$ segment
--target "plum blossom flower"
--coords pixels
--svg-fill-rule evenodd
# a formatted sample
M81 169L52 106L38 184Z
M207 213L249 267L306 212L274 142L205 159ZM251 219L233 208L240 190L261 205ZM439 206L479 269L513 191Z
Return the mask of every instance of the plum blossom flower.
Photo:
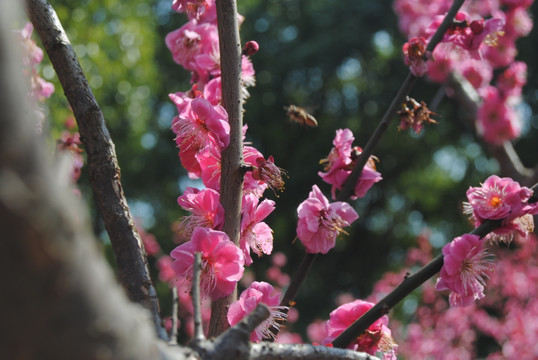
M521 128L519 116L514 109L502 95L496 87L488 86L482 91L483 101L478 110L477 115L477 122L476 124L478 133L489 143L496 145L500 145L519 136L521 132Z
M391 331L388 327L388 316L384 315L373 323L367 330L356 338L348 347L348 349L365 352L374 355L378 352L384 353L384 359L396 360L396 354L398 346L394 341L391 335ZM327 337L323 340L323 344L328 345L355 321L375 305L374 304L363 300L357 300L342 305L331 312L330 317L326 324Z
M272 285L265 282L253 282L248 289L242 292L239 299L230 306L227 316L229 324L232 326L239 322L247 315L254 310L256 306L260 303L267 305L270 311L270 317L261 323L250 336L251 342L258 342L264 338L268 338L275 339L275 335L271 332L271 328L279 329L282 321L286 321L288 306L279 306L280 292L275 291Z
M336 238L342 232L346 232L342 229L349 225L359 217L353 208L348 204L344 202L338 202L330 203L317 186L313 185L312 190L309 194L308 198L300 204L297 210L298 216L297 235L305 247L307 253L326 253L335 246Z
M527 80L527 66L525 62L516 61L511 64L505 71L497 77L497 86L504 96L512 96L517 97L521 96L522 88L526 84Z
M483 243L478 235L470 234L465 234L460 237L455 238L452 242L444 246L442 251L444 258L443 266L436 284L436 290L451 290L449 301L452 306L467 306L484 297L485 280L488 276L488 273L492 271L492 261L488 253L483 247Z
M431 57L431 53L427 52L426 49L427 43L425 37L414 37L407 42L403 45L404 63L409 66L411 71L413 75L419 77L423 75L427 72L428 68L427 62Z
M205 148L208 144L212 142L222 149L228 146L230 139L230 127L228 123L228 115L225 109L219 105L214 106L205 99L201 98L196 98L187 103L183 111L174 120L172 126L172 130L176 133L177 137L176 141L180 147L199 149Z
M275 208L275 202L271 200L266 199L260 202L258 197L253 194L247 194L243 198L241 226L240 247L243 250L245 258L245 263L248 267L252 262L250 255L250 249L259 256L263 254L271 254L273 247L273 232L269 226L263 221Z
M504 19L498 18L492 18L487 20L481 19L469 21L469 15L461 12L456 17L457 21L450 27L444 37L443 41L452 43L468 51L471 58L478 59L482 59L478 49L483 44L490 46L496 46L498 41L498 36L504 35L503 31L505 22Z
M266 183L273 191L277 190L282 191L284 188L284 182L282 178L283 174L285 174L285 171L275 165L273 156L269 156L266 161L263 156L256 157L256 163L253 167L252 175L253 179Z
M362 150L360 147L352 147L352 143L354 139L352 132L348 129L340 129L336 131L336 135L333 141L334 146L331 150L327 158L320 160L320 164L325 164L324 171L317 174L327 183L332 185L331 192L334 199L336 190L341 189L354 168L355 163ZM375 166L375 157L371 156L364 167L360 177L354 188L354 193L351 198L363 197L373 184L381 180L381 174L376 171Z
M236 283L241 279L244 269L244 258L242 252L228 237L224 232L199 227L193 230L191 240L177 247L171 252L171 256L174 260L172 267L179 276L184 278L188 281L192 281L194 258L194 253L200 252L202 256L201 289L203 295L208 296L214 301L230 294L235 288Z
M194 19L199 20L201 16L205 14L209 8L214 7L214 0L173 0L172 9L180 13L186 13L189 19Z
M207 189L199 190L195 188L188 187L183 194L177 200L179 205L184 209L192 213L184 217L181 222L179 228L183 235L189 238L196 227L203 227L217 230L221 230L224 220L224 209L220 202L220 196L218 192L212 189Z
M464 203L464 213L471 214L476 226L478 226L486 220L496 220L503 219L502 226L492 232L504 238L498 240L510 240L512 236L507 236L515 230L518 231L521 235L526 236L533 228L533 218L526 215L533 215L538 213L538 203L529 204L528 202L533 193L532 190L526 187L521 187L519 183L509 178L500 178L496 175L492 175L483 183L481 187L470 187L467 191L467 197L470 202Z

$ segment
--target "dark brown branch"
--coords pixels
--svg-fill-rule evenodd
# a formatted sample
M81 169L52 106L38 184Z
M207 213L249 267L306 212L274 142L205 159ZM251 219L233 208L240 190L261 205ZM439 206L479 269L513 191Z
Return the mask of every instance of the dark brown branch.
M141 304L151 312L160 338L168 339L161 322L157 295L150 277L144 247L135 226L125 197L120 179L120 172L113 143L111 139L102 113L67 37L54 10L46 0L26 0L27 11L36 31L39 36L52 63L75 115L87 155L89 178L97 205L104 221L116 257L118 276L130 299Z
M372 135L368 141L351 174L346 181L341 191L337 197L336 201L347 201L352 194L354 187L360 177L364 167L369 158L373 153L374 149L386 131L393 117L406 97L410 92L415 83L417 78L409 72L401 87ZM314 255L306 253L299 267L292 279L290 286L286 291L281 305L288 306L289 302L294 300L300 287L315 259ZM427 47L427 51L432 51L442 39L447 28L462 5L465 0L455 0L453 4L442 23L430 40Z
M395 114L400 107L405 98L410 92L416 81L416 77L413 74L409 73L400 89L387 110L378 126L368 141L351 174L346 181L342 189L337 198L338 201L346 201L352 195L354 187L360 177L363 169L369 158L373 153L374 149L383 135ZM455 0L448 12L443 21L430 40L427 46L427 51L432 52L437 45L442 39L446 30L463 4L465 0Z
M222 152L221 163L221 176L220 199L225 211L225 217L223 230L235 244L239 245L243 178L243 174L241 170L243 146L242 139L242 126L241 71L241 46L239 37L238 18L236 0L216 0L221 68L222 103L227 112L230 126L230 145ZM237 299L237 289L231 294L212 303L212 312L209 330L209 337L216 336L229 327L226 316L229 305Z

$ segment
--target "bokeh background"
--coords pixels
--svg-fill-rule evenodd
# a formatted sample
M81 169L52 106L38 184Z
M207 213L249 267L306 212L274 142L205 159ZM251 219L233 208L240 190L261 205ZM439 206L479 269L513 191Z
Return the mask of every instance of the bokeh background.
M274 229L274 249L289 256L284 270L292 275L304 252L300 242L295 242L296 208L307 196L313 184L318 184L328 197L330 189L316 174L322 169L318 162L328 154L336 130L348 127L355 133L355 145L364 146L407 74L401 55L401 46L407 40L400 34L391 1L277 0L240 0L237 5L245 20L241 27L241 41L256 40L261 50L252 57L257 83L245 105L245 122L249 127L247 139L265 155L273 155L277 164L288 172L285 191L277 197L266 191L267 196L276 201L277 210L265 220ZM201 184L189 179L181 165L170 124L177 111L167 94L190 89L190 74L175 63L164 43L164 35L186 23L186 17L171 10L171 0L146 1L94 0L70 1L60 0L53 3L80 60L107 121L118 155L124 189L133 213L148 232L153 233L166 253L174 248L175 223L183 214L176 201L186 187ZM415 245L417 236L426 233L436 252L454 237L472 229L465 215L461 215L461 204L465 199L465 190L499 171L498 163L484 150L474 130L453 100L443 97L437 111L438 125L428 126L419 136L410 131L398 131L395 120L374 153L380 160L377 168L384 177L365 197L353 203L360 217L349 231L349 236L341 236L334 251L318 258L297 299L300 317L293 330L302 334L314 317L327 318L337 296L346 292L361 299L369 295L374 282L386 271L400 268L408 247ZM513 144L525 166L534 167L538 162L538 47L538 37L535 29L529 36L518 41L519 59L528 63L528 83L524 90L524 102L518 107L523 125L523 135ZM59 135L70 112L52 67L45 58L42 68L44 78L55 83L57 91L48 102L49 131L54 137ZM110 261L114 262L107 236L95 207L83 168L80 186L94 222L94 228ZM319 128L306 128L290 123L283 108L291 104L301 105L315 115L319 123ZM428 102L444 93L437 85L420 78L412 93L413 98ZM164 314L170 313L170 291L167 284L158 281L156 271L150 259ZM270 258L256 259L251 269L258 280L264 280ZM538 10L535 3L530 11L535 15Z

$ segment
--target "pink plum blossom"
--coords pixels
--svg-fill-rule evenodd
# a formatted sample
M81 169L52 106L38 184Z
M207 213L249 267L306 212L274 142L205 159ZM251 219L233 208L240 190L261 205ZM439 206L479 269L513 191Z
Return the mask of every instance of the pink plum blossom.
M192 19L180 28L171 32L166 36L165 41L166 45L172 53L174 61L188 70L194 72L193 77L195 81L204 84L208 81L210 75L216 75L220 70L220 58L218 42L218 32L216 24L208 23L204 23L198 24L196 20Z
M199 190L195 188L188 187L183 194L177 200L178 204L185 210L189 211L191 214L184 217L179 226L180 231L187 237L190 237L195 228L199 227L203 227L216 230L221 230L224 220L224 209L220 203L220 196L218 192L212 189L207 189Z
M442 252L444 257L444 261L436 287L437 290L451 290L449 301L452 306L467 306L484 297L485 280L492 269L492 261L489 256L489 253L483 249L483 243L478 235L469 234L465 234L460 237L455 238L452 242L444 246Z
M298 215L297 236L306 248L306 252L311 253L326 253L335 246L336 239L339 234L344 231L343 228L350 225L358 216L354 209L347 203L343 202L338 202L330 203L315 184L309 194L308 199L301 203L297 210Z
M483 44L496 47L498 36L504 34L503 30L504 26L504 19L498 18L493 18L486 20L480 19L471 21L468 15L460 12L456 17L458 21L455 26L454 26L448 30L443 41L450 42L468 51L470 56L475 59L481 59L479 48ZM457 16L463 14L463 16Z
M273 247L273 232L269 226L263 221L275 208L275 202L271 200L266 199L260 202L258 197L252 194L246 194L243 198L240 243L240 248L244 251L245 265L249 266L252 262L250 255L250 249L259 256L263 254L271 254Z
M506 141L516 138L520 135L521 130L519 117L513 108L500 93L498 89L492 86L489 86L482 90L483 102L478 109L477 118L477 131L487 142L496 145L501 145Z
M414 37L407 42L403 45L404 63L409 66L411 71L413 75L420 77L426 73L428 69L427 60L431 58L431 54L428 54L426 50L427 42L423 37Z
M186 105L183 111L173 120L172 129L177 135L176 143L179 141L180 147L202 149L211 142L215 143L221 149L225 148L229 145L230 128L228 121L228 115L225 109L219 105L214 106L205 99L201 98L195 98Z
M282 191L284 188L284 182L282 177L285 172L281 169L275 165L273 156L269 156L266 161L263 156L256 157L256 163L257 164L253 165L252 178L256 180L260 181L268 185L273 191L278 190Z
M318 172L318 175L327 183L332 185L331 191L333 199L335 196L335 192L343 187L345 182L353 170L354 164L363 149L351 146L354 139L352 132L348 129L340 129L336 131L336 135L333 141L334 146L331 150L328 156L320 161L321 164L326 164L324 168L325 172ZM374 157L370 157L361 174L357 183L354 188L354 193L351 198L363 197L373 184L381 180L381 174L375 170L375 166Z
M522 236L526 236L533 227L533 220L531 215L538 214L538 203L529 204L528 201L534 192L526 187L521 187L519 183L514 181L510 178L500 178L496 175L492 175L483 183L481 187L470 187L467 192L468 203L464 203L464 213L471 214L477 227L486 220L498 220L503 219L502 226L494 231L494 234L502 236L502 240L510 240L510 234L517 230Z
M527 80L527 66L525 62L515 61L505 70L497 77L497 87L503 95L507 97L510 96L518 97L521 96L522 88L526 84Z
M259 303L267 305L270 311L270 316L256 328L250 337L251 341L258 342L264 338L275 338L274 334L271 332L271 328L279 329L282 321L286 321L288 307L279 305L280 292L275 291L272 285L265 282L253 282L248 289L242 292L238 300L231 304L227 315L228 321L231 326L235 325L247 315L252 312Z
M228 237L224 232L198 227L193 232L191 240L177 247L171 252L171 256L174 260L172 266L178 276L192 282L194 258L194 253L199 252L202 254L201 289L203 295L208 296L214 301L230 294L235 288L237 282L241 279L244 269L244 258L242 252Z
M378 352L384 353L384 359L396 360L396 354L398 346L392 338L391 331L388 327L388 316L384 315L373 323L367 330L356 338L348 347L350 349L365 352L374 355ZM374 304L363 300L357 300L340 306L331 312L330 317L326 324L327 337L323 340L323 344L329 344L354 322L375 305Z
M214 6L214 0L173 0L172 9L180 13L186 13L189 19L194 19L199 20L202 15L206 14L207 10Z

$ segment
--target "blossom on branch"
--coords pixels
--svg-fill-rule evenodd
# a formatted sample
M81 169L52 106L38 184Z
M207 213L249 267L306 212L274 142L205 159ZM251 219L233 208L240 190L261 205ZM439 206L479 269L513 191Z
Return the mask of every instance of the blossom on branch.
M184 278L189 281L192 281L193 274L194 256L195 252L200 252L202 256L201 271L201 291L203 295L208 296L214 301L230 294L235 288L237 282L241 279L244 269L244 258L242 252L228 237L224 232L198 227L193 232L191 240L177 247L171 252L171 256L174 260L172 266L178 276Z
M288 307L279 305L280 292L274 290L273 286L265 282L253 282L248 289L242 292L238 300L231 304L227 316L228 321L231 326L235 325L247 315L253 311L260 302L267 305L270 311L270 316L256 328L249 338L253 342L258 342L264 338L270 338L275 339L275 336L270 329L274 328L279 329L283 321L287 320L287 313Z
M451 290L449 301L452 306L467 306L484 297L485 280L488 276L488 273L492 271L492 261L488 253L483 247L483 243L478 235L470 234L465 234L460 237L455 238L452 242L444 246L442 251L444 258L443 266L440 273L440 277L437 281L436 286L436 290Z
M203 227L215 230L221 230L224 220L224 209L220 202L220 196L218 192L212 189L207 189L199 190L195 188L188 187L183 194L177 200L178 204L185 210L192 213L184 217L179 225L179 229L182 234L187 237L191 236L195 228L199 227Z
M250 249L259 256L263 254L271 254L273 247L273 232L269 226L263 221L275 208L275 202L271 200L266 199L260 202L258 197L253 194L246 194L243 198L240 243L240 247L244 253L246 266L253 262L250 256Z
M418 77L422 76L427 72L428 68L427 61L432 59L431 53L426 51L427 41L422 37L414 37L407 42L403 45L404 63L409 66L412 74Z
M358 158L362 151L360 147L352 147L352 143L354 139L352 132L348 129L340 129L336 131L336 135L333 141L334 146L331 150L327 158L320 160L320 164L325 164L324 169L325 172L318 172L318 175L327 183L332 185L331 191L333 199L335 196L335 191L341 189L352 171ZM350 199L355 199L359 197L363 197L373 184L381 180L382 178L380 173L376 171L375 164L375 157L371 156L364 167L360 177L354 188L354 193Z
M394 341L391 335L391 331L388 327L388 316L384 315L369 326L367 330L357 337L347 348L352 350L365 352L374 355L378 352L382 352L385 360L396 360L396 354L398 346ZM326 323L327 336L323 341L323 345L328 345L367 311L374 306L374 304L363 300L357 300L341 305L330 313L330 318Z
M501 227L494 230L493 237L500 236L497 240L502 240L509 241L515 231L526 237L534 228L532 215L538 214L538 203L529 204L528 201L534 192L529 188L520 186L520 184L510 178L500 178L496 175L492 175L483 183L481 187L470 187L467 191L467 197L469 202L464 203L464 213L471 214L476 226L478 226L486 220L498 220L503 219Z
M298 215L297 236L306 248L306 252L311 253L326 253L335 246L336 239L339 234L345 232L343 228L349 225L359 217L353 208L348 203L342 202L338 202L330 203L317 186L313 185L312 190L306 200L300 204L297 210Z

